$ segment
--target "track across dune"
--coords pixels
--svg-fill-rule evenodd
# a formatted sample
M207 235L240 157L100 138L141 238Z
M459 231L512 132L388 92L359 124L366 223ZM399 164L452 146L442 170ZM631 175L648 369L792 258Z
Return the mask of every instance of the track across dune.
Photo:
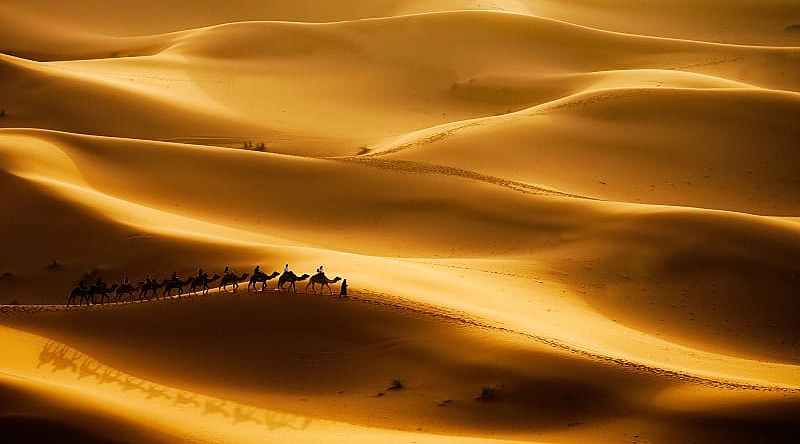
M708 443L788 442L800 433L800 299L800 148L800 38L796 0L380 0L104 1L6 0L0 4L0 204L0 346L0 424L31 440L109 441L227 443L407 442ZM101 282L184 282L211 270L242 276L256 265L268 278L273 269L326 270L335 294L278 292L269 281L268 292L203 292L140 301L131 295L118 302L74 307L57 305ZM349 298L335 296L342 278L349 282Z
M438 319L449 322L516 335L564 352L606 364L689 383L710 387L732 390L748 390L800 394L800 387L787 385L754 384L725 379L710 378L651 366L579 348L555 339L514 330L465 313L431 305L426 305L414 300L388 294L364 291L353 293L345 299L332 295L329 300L341 303L352 303L368 304L391 310ZM131 304L153 303L157 304L189 302L193 299L207 297L219 298L236 297L236 293L218 293L213 290L207 295L188 294L181 296L177 295L162 297L154 301L138 301L114 303L81 307L68 307L61 305L0 306L0 315L5 314L15 315L64 311L69 310L113 310ZM290 293L277 290L266 290L253 293L270 297L289 297Z

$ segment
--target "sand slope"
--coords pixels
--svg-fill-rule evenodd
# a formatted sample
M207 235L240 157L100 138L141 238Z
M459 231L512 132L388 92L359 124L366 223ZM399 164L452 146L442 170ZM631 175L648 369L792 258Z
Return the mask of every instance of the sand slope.
M239 2L235 8L215 2L82 2L78 6L39 0L0 4L0 245L0 374L0 441L123 442L710 442L783 442L798 433L800 394L800 301L800 190L798 36L789 26L797 5L788 1L483 1ZM185 277L203 269L278 270L287 262L301 274L324 263L329 275L348 278L351 299L296 293L223 293L98 307L62 308L70 289L78 279L164 278L174 271ZM488 387L494 395L475 400Z

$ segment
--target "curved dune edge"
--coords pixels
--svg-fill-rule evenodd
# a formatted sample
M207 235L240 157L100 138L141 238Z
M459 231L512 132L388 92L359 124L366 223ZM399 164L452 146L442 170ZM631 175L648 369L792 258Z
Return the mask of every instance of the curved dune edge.
M511 113L450 123L407 134L389 142L375 146L365 155L345 158L349 161L388 168L409 168L413 166L438 165L444 168L460 169L523 183L538 180L565 195L581 196L604 200L716 209L779 216L793 216L800 207L793 195L776 192L764 197L764 190L796 188L800 183L791 166L800 160L793 146L794 136L800 136L791 117L800 112L800 96L794 93L743 88L730 89L636 88L625 87L588 91ZM691 114L693 125L678 133L674 131L676 113ZM576 158L591 159L595 168L576 175L571 168ZM605 138L609 126L628 131L625 135ZM586 131L574 132L574 127L581 127ZM733 111L733 104L742 108Z
M705 378L736 381L740 383L795 388L800 380L793 365L769 364L758 361L731 357L678 345L621 325L597 313L578 297L552 299L545 295L559 292L560 284L551 283L538 292L543 299L536 303L527 302L531 291L529 277L511 278L504 276L492 277L480 272L469 272L471 279L456 277L447 271L410 259L381 258L326 249L307 243L296 244L301 248L283 247L262 235L189 219L185 211L180 217L154 212L146 207L60 180L34 176L23 167L9 170L19 176L31 180L79 206L84 206L101 213L102 217L133 226L139 230L220 246L237 245L259 248L272 257L288 257L294 263L307 264L309 257L324 256L335 262L340 270L367 290L404 297L421 303L472 314L497 325L540 338L553 338L596 356L609 356L613 359ZM758 225L782 233L797 233L797 224L772 219L694 210L639 206L618 210L642 214L695 214L702 217L722 217ZM306 169L312 166L309 160L270 156L281 162L301 162ZM392 282L405 282L405 276L415 276L416 280L398 289ZM570 197L564 202L579 209L591 203L576 203ZM316 160L321 168L336 168L336 164ZM184 147L176 146L176 153L196 153ZM401 175L389 175L415 183L418 179ZM565 314L553 318L546 314L555 309ZM482 294L474 294L471 289L481 282ZM456 186L466 181L462 179L444 179ZM564 329L564 325L581 325L581 330ZM239 154L243 161L255 155L244 152ZM204 150L228 154L224 149L204 148ZM49 136L64 137L51 132Z
M19 387L46 391L50 396L72 401L90 399L92 405L114 405L114 415L125 418L144 429L154 429L167 435L204 442L254 442L290 440L294 442L317 442L330 439L371 440L379 439L383 442L406 442L410 438L425 442L482 442L486 440L381 429L375 429L330 421L308 418L288 413L245 405L226 400L194 393L142 380L117 369L111 368L68 346L43 337L0 326L0 339L5 350L13 350L13 354L5 351L0 369L0 380ZM51 362L41 361L41 354L49 351L56 354ZM209 406L218 408L211 414L207 413ZM82 362L79 369L74 362ZM92 424L82 424L89 429Z
M332 423L380 424L384 427L413 431L416 426L450 435L507 436L546 442L565 439L558 430L565 421L575 419L583 425L566 439L577 443L589 437L615 443L626 430L617 420L632 408L649 412L641 420L656 428L646 434L658 436L660 427L675 427L682 422L672 414L718 415L722 421L735 421L736 412L750 410L765 402L796 402L796 393L774 388L731 384L622 367L601 365L586 356L571 359L569 350L543 348L526 340L510 342L486 331L479 324L457 325L463 321L438 309L421 307L417 301L404 306L363 294L348 302L306 296L268 295L217 295L193 299L69 310L21 306L3 314L14 329L5 328L14 344L36 342L35 346L20 348L31 357L19 365L18 353L7 352L12 374L52 378L66 389L78 384L107 391L104 400L110 395L157 402L158 413L167 420L183 422L181 415L170 414L169 409L201 411L204 416L219 418L198 430L204 437L229 436L226 428L246 423L278 430L272 414L254 406L282 405L296 413L284 415L282 419L331 424L319 418L342 418ZM485 404L471 399L478 385L492 379L502 383L498 401ZM377 398L373 392L391 374L406 376L409 388ZM218 322L240 321L217 334L195 322L213 312ZM282 316L300 310L315 322L303 335L297 335L295 322ZM131 416L164 434L172 432L134 411ZM246 362L236 357L255 348L275 349L267 355L250 355ZM428 362L397 367L398 363L419 355L429 355ZM160 312L173 320L172 324L148 325ZM440 333L438 345L424 339L431 326ZM456 377L429 373L430 365L453 372ZM353 323L350 317L380 321L382 326ZM427 412L434 418L431 422L416 416L409 408ZM575 396L577 404L565 405L557 400L563 396ZM536 428L526 427L532 417L519 411L535 411ZM436 404L448 396L456 403L447 408ZM267 321L272 326L267 333L254 324ZM398 407L393 419L378 419ZM688 426L685 437L697 432L697 426ZM371 405L379 417L361 411ZM332 327L340 333L325 339ZM331 400L331 389L341 389ZM683 404L670 404L670 400L682 400ZM342 411L330 411L329 403ZM485 425L475 430L475 421ZM220 386L220 377L229 383ZM186 348L187 339L195 346Z
M800 435L800 172L800 101L798 5L791 0L380 0L242 0L230 5L214 0L114 2L101 1L7 0L0 2L0 227L0 401L0 441L63 442L382 442L713 443L788 442ZM209 273L279 270L286 263L300 274L324 264L327 275L348 278L350 298L313 292L301 281L296 292L246 291L247 277L233 293L212 284L211 293L65 308L67 292L78 280L115 282Z
M413 2L404 0L397 2L389 2L387 10L349 16L327 17L316 19L289 14L282 17L280 11L252 12L266 20L277 22L306 22L312 24L325 24L371 20L382 20L417 15L467 13L500 13L555 21L573 26L601 30L616 34L649 36L660 33L639 16L636 20L625 19L632 13L623 5L618 9L616 5L564 7L562 1L555 5L539 2L534 5L523 5L523 2L510 1L488 5L468 1L445 2L441 5L435 5L430 2ZM8 3L3 15L17 19L5 25L7 41L27 42L21 46L14 46L13 50L41 57L47 57L46 49L51 40L59 39L64 45L60 54L80 53L80 46L103 45L103 41L113 40L125 42L134 42L142 37L110 37L121 33L132 35L157 34L189 28L198 28L214 24L252 19L253 15L226 14L226 8L217 8L223 15L198 21L191 19L187 20L186 14L170 15L178 5L158 11L160 20L149 20L149 23L157 23L170 17L172 21L168 27L158 26L148 29L147 25L125 32L125 25L110 29L91 29L97 25L104 25L107 19L93 20L93 13L103 10L105 5L96 5L77 19L58 16L74 14L79 8L73 8L65 14L55 12L46 18L30 13L23 7ZM768 19L774 23L770 33L772 42L753 42L760 46L800 46L800 42L790 33L781 31L793 23L778 21L791 14L777 12L778 8L773 7L774 16ZM753 11L744 12L739 17L724 17L719 14L720 10L727 12L729 3L723 7L718 5L714 14L704 14L722 18L722 34L731 32L731 26L745 30L752 26ZM655 38L726 43L726 38L696 35L699 29L707 28L710 23L707 19L704 26L684 27L682 31L689 31L690 36L668 35ZM46 22L47 32L32 32L24 26L35 20ZM669 10L661 14L647 14L657 21L662 17L683 9L670 4ZM747 45L748 39L734 38L728 44ZM330 11L347 11L347 6L331 7ZM136 26L140 22L133 20L126 24ZM763 39L767 32L753 34ZM311 13L319 8L303 8ZM648 5L649 8L664 7L660 5ZM745 23L734 23L731 18ZM250 5L240 5L244 10ZM710 5L703 5L708 8L715 9Z

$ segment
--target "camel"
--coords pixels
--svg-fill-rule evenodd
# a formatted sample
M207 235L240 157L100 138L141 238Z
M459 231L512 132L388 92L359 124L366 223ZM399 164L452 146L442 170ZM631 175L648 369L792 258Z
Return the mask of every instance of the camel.
M210 289L208 284L220 279L221 275L215 274L214 276L209 278L207 275L200 277L196 277L192 280L188 294L189 293L195 293L197 288L200 287L203 295L207 294Z
M149 283L144 283L140 289L139 298L140 300L147 296L149 292L152 292L154 297L158 300L157 290L163 286L163 284L160 284L153 280ZM146 299L149 300L149 297Z
M238 288L238 282L242 281L248 278L249 274L244 272L241 276L237 276L234 274L230 274L226 276L222 277L219 287L219 291L227 292L227 286L232 284L233 292L236 292Z
M186 281L183 281L178 278L174 278L166 279L161 284L164 288L162 296L166 297L170 296L171 290L176 288L178 291L177 293L178 297L181 297L183 293L183 286L191 283L194 279L193 277L189 277Z
M109 294L115 291L119 286L118 284L114 284L110 287L106 287L105 284L99 285L101 286L93 285L87 290L86 299L87 297L87 306L90 301L93 304L95 304L95 296L98 295L100 296L100 303L102 304L104 300L110 301Z
M131 285L130 283L126 283L119 286L116 291L115 298L115 302L119 302L123 295L128 295L132 302L134 297L134 293L138 291L144 285L144 281L140 281L136 286Z
M247 290L250 291L251 289L256 290L256 283L262 283L261 291L265 291L267 287L267 281L271 280L278 276L279 276L279 272L276 271L268 275L264 272L260 272L251 276L248 286Z
M289 283L289 287L296 293L296 282L302 281L309 278L311 276L308 274L303 274L302 276L298 276L293 272L290 271L282 274L279 279L278 284L278 288L282 290L285 283ZM286 290L288 291L288 287Z
M315 295L316 293L315 285L319 283L321 287L320 292L321 295L325 286L329 289L331 296L333 293L329 283L335 283L341 280L341 277L336 277L333 279L329 279L322 273L318 273L310 278L305 290L307 294L310 286Z
M69 306L74 303L75 299L79 299L79 305L82 305L83 300L86 299L88 288L81 283L74 288L71 292L66 305Z

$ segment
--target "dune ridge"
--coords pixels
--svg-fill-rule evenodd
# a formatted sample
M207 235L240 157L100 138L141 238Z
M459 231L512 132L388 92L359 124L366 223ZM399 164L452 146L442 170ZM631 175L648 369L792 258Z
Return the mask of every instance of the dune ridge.
M0 386L0 438L78 442L732 442L784 442L800 432L800 330L796 321L800 280L800 127L800 40L790 31L797 6L789 0L581 1L519 0L249 1L227 6L215 1L58 3L51 0L8 1L0 6L0 245ZM259 263L267 274L287 263L300 274L320 266L350 283L350 298L309 293L301 281L296 294L276 291L222 292L86 307L62 307L78 279L139 280L230 268L241 274Z

